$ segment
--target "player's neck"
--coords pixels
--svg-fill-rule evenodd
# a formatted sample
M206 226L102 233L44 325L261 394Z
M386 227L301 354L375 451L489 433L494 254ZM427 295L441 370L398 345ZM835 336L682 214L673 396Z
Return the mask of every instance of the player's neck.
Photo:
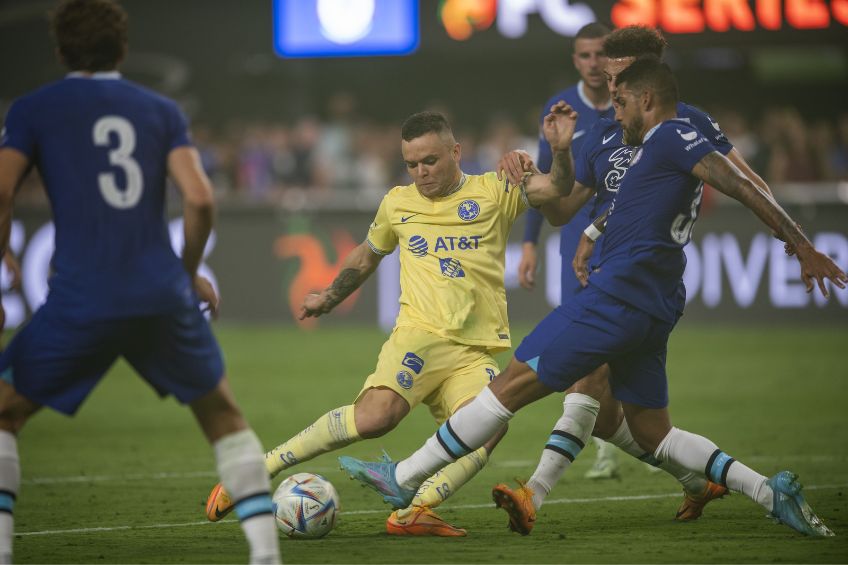
M645 114L644 125L643 131L641 133L642 142L646 141L646 137L662 123L669 120L676 118L676 111L672 110L660 110Z
M586 82L581 80L578 85L583 98L592 106L597 109L605 109L609 107L611 103L609 90L606 84L602 84L599 88L591 88Z
M459 169L458 176L454 178L454 182L450 184L448 188L439 194L432 197L431 199L444 198L450 196L460 190L464 184L466 179L466 175Z

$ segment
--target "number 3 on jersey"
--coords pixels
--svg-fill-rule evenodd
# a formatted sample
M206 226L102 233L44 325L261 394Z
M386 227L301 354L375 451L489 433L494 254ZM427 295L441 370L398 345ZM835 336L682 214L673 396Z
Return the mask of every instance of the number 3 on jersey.
M671 226L671 238L677 243L685 246L690 240L698 213L698 209L703 195L703 189L704 185L701 181L695 191L692 200L689 213L681 213L676 217Z
M124 118L116 115L108 115L99 119L94 125L92 133L95 146L111 148L110 139L110 133L115 133L118 139L118 146L108 152L110 165L120 167L124 171L126 179L126 186L123 190L119 189L115 181L115 173L107 172L98 174L98 183L101 194L107 203L117 209L128 209L134 207L140 200L143 189L143 178L140 166L132 157L136 142L136 133L132 124Z

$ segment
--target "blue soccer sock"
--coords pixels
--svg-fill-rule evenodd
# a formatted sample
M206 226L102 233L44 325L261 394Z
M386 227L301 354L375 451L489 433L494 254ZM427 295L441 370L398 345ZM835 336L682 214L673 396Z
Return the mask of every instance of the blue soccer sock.
M20 484L20 469L16 438L14 434L7 431L0 431L0 563L11 563L12 555L14 526L13 511Z
M265 466L262 446L252 430L248 429L227 435L216 442L214 448L221 482L235 504L235 511L239 518L250 548L250 563L279 563L279 539L272 508L270 493L270 480Z

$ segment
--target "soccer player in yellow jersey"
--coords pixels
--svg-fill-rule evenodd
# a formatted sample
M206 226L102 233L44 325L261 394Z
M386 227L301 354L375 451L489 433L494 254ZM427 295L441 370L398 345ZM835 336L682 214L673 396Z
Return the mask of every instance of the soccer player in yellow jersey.
M266 454L266 468L272 476L314 457L364 439L380 437L394 428L417 404L425 403L439 424L472 399L500 372L492 354L511 347L504 283L504 258L508 234L517 216L527 208L527 199L521 189L499 180L494 172L475 176L463 174L459 166L461 150L442 114L423 112L410 116L402 126L402 155L414 184L392 188L383 199L365 240L346 257L340 273L328 289L304 299L302 317L325 315L357 289L376 269L383 257L400 247L401 308L393 332L381 350L374 373L369 376L353 404L333 409L307 428ZM398 535L464 536L466 532L444 521L432 510L481 470L506 429L502 429L481 448L445 467L424 483L409 508L392 513L387 522L387 532ZM231 509L230 499L219 483L211 492L207 504L207 519L217 521ZM542 210L546 217L555 212L554 208Z

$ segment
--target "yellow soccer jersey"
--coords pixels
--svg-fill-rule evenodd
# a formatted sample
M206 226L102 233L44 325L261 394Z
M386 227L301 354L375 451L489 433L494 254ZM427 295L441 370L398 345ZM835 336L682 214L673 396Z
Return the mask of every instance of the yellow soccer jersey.
M511 347L504 282L505 249L509 232L517 216L527 208L526 199L521 190L497 179L495 172L482 175L468 175L459 189L450 195L432 200L421 196L414 184L392 188L383 199L368 233L367 241L375 253L388 254L400 245L401 308L395 325L422 328L460 343L502 349Z

